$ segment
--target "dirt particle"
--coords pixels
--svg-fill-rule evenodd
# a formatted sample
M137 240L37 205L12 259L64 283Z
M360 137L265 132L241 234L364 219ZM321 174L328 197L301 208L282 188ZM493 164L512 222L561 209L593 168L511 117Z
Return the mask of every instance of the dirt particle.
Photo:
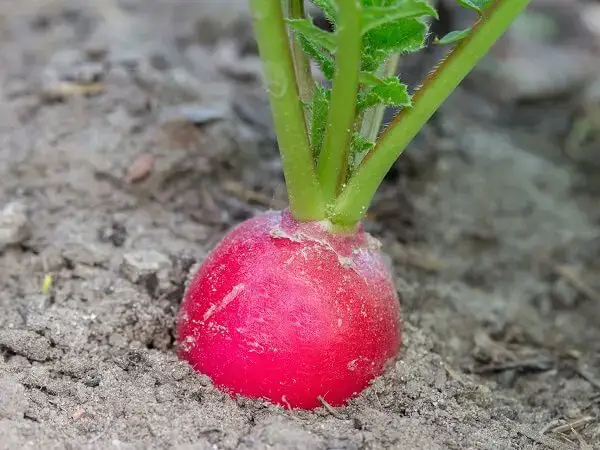
M66 244L62 252L63 257L74 265L81 264L89 266L105 266L110 258L110 254L104 247L92 242L72 242Z
M80 407L71 415L71 419L74 421L77 421L83 418L86 412L85 409Z
M80 84L64 81L62 82L47 82L40 94L42 100L49 102L64 101L70 97L96 95L105 91L105 85L100 83L84 84Z
M127 174L125 178L126 183L133 183L141 181L148 177L152 171L154 167L155 162L155 158L152 154L144 153L137 156L130 167Z
M168 284L169 280L169 272L172 267L172 262L169 257L159 252L152 250L140 250L125 254L121 266L121 273L130 281L135 284L144 283L149 291L155 291L160 285Z
M114 221L110 225L105 227L101 227L98 231L98 238L101 242L110 243L115 247L119 248L123 246L127 239L128 234L127 229L124 224Z
M171 375L174 380L179 381L183 380L185 377L191 373L189 365L185 363L178 363L171 371Z
M84 385L85 385L89 387L95 387L99 386L102 380L102 376L99 374L89 374L83 381Z

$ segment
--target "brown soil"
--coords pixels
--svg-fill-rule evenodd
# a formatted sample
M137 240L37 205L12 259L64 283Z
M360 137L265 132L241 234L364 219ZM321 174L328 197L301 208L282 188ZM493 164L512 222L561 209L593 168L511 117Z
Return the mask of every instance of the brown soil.
M65 1L0 1L0 449L129 449L142 448L213 449L417 449L600 448L600 270L599 157L590 149L565 156L565 136L576 118L587 112L575 94L525 103L503 96L484 70L472 76L441 110L389 176L376 201L368 224L394 262L405 322L405 347L401 358L390 371L344 409L288 412L259 402L226 397L175 357L173 325L187 274L231 225L269 208L279 208L285 199L275 143L244 2L107 0Z

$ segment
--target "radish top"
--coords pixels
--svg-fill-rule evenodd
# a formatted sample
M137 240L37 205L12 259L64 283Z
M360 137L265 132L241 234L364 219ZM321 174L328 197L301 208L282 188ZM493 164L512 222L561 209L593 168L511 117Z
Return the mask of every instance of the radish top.
M400 55L416 52L425 47L431 21L437 19L437 11L425 0L313 0L333 27L331 32L318 28L305 13L303 0L250 0L259 50L263 65L283 166L292 214L299 221L328 220L342 229L352 228L362 220L383 178L407 146L444 101L524 9L531 0L457 0L460 5L473 11L478 16L472 28L455 31L433 41L437 44L452 44L453 48L412 95L395 73ZM400 112L383 133L378 134L385 106L400 107ZM325 85L315 82L311 74L310 59L316 63L327 80Z

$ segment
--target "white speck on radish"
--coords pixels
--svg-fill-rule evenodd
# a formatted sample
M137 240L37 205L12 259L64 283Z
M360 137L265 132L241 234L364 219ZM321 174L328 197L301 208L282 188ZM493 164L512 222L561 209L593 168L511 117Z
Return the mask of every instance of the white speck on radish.
M355 371L357 367L358 357L357 359L351 360L347 365L348 370L351 371Z
M203 320L206 321L213 315L218 312L222 310L238 296L245 288L245 284L238 284L217 304L212 304L209 309L205 312L203 316Z

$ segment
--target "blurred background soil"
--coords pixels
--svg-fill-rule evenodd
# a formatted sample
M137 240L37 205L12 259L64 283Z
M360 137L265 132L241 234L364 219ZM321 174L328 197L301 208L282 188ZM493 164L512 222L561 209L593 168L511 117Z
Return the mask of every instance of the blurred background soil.
M281 171L245 0L1 0L0 17L0 449L437 449L600 449L600 3L591 1L537 0L437 114L390 173L375 202L367 225L394 263L405 322L405 347L400 361L346 408L288 412L256 401L228 398L175 358L174 319L188 273L231 226L264 210L286 206ZM419 56L402 58L400 75L415 86L445 49L433 47ZM441 34L471 22L475 18L444 0L434 31Z

